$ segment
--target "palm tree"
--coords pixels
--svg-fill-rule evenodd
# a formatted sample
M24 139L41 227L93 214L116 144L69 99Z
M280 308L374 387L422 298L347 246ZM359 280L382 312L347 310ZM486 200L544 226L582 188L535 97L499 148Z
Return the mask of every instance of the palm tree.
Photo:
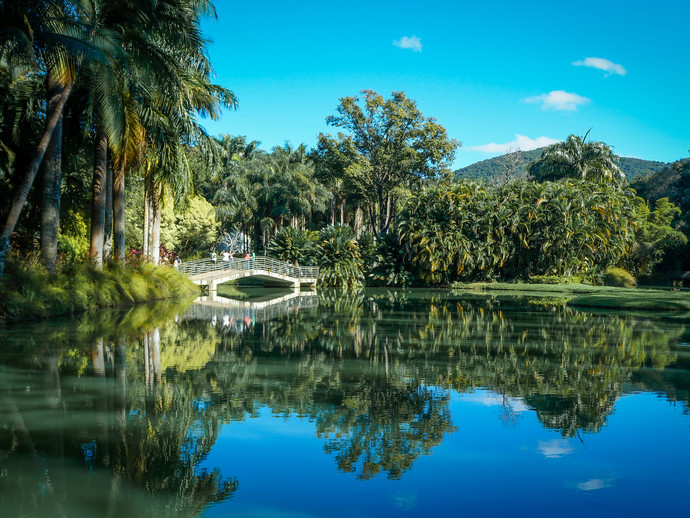
M529 166L528 171L530 176L538 181L557 180L563 178L581 179L601 183L610 183L621 186L625 181L625 175L618 166L619 159L613 152L611 147L602 142L585 142L591 130L582 137L571 135L563 142L551 145L544 149L540 158Z
M4 26L1 32L0 47L4 51L8 47L23 52L33 63L35 70L47 76L46 84L50 89L50 97L45 115L44 128L33 156L20 184L0 237L0 276L4 274L5 259L9 250L10 238L18 221L37 173L52 139L55 128L59 125L64 108L73 88L77 72L84 60L108 61L118 47L112 35L88 23L88 18L82 15L90 6L90 2L62 2L58 0L16 0L3 5L3 20L10 21L10 26ZM44 202L52 206L49 212L53 216L46 219L46 226L52 229L46 236L51 232L57 237L55 216L60 210L55 210L54 203L60 197L55 192L55 186L58 182L54 164L47 168ZM51 155L56 158L61 143L57 137ZM47 263L48 269L53 269L52 261L48 256ZM55 247L52 243L46 243L46 247L52 251Z
M211 67L206 54L206 43L201 34L199 20L202 15L213 14L212 3L206 1L184 2L176 0L130 2L124 1L103 2L100 13L102 23L118 34L126 51L117 75L103 74L103 70L93 75L107 86L101 90L117 92L110 106L117 106L123 126L120 140L108 139L107 147L113 159L113 210L114 250L116 259L124 261L124 184L126 171L140 163L146 175L145 237L144 243L148 258L157 262L160 221L160 202L165 189L171 189L180 198L191 189L191 173L183 147L194 143L211 166L217 166L222 152L196 121L197 112L216 119L222 106L236 107L237 101L232 92L210 82ZM102 258L104 209L99 189L103 182L102 173L107 170L107 154L101 153L94 169L94 198L92 222L92 257ZM108 134L112 135L110 128L102 127Z

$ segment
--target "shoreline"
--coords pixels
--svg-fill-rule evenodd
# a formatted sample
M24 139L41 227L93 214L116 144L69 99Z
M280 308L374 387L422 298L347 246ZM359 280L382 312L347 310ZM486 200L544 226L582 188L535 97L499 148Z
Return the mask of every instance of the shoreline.
M527 295L559 296L566 299L566 305L572 307L623 310L664 311L690 312L690 292L666 290L650 287L627 288L578 284L562 284L494 283L471 283L461 284L453 284L452 289L486 293L505 292Z
M15 263L0 281L0 327L28 321L37 321L77 314L108 308L129 307L140 304L195 296L198 292L198 287L173 268L143 264L129 266L125 268L114 266L100 270L89 264L71 265L66 267L56 275L49 275L42 269L23 268Z

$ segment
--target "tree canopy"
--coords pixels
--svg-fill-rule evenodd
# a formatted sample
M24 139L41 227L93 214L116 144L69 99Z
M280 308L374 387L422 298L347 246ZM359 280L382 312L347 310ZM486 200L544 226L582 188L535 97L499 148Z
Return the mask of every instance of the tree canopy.
M613 152L610 146L602 142L586 142L589 131L583 137L572 134L564 142L560 142L547 147L543 150L540 158L531 164L528 169L529 174L538 181L556 180L566 178L587 180L602 183L609 183L615 185L622 185L625 181L625 176L618 165L619 159Z
M355 96L341 98L337 110L338 114L327 117L327 124L345 130L335 135L319 134L315 157L332 178L343 178L365 201L374 232L378 235L386 233L390 226L396 204L405 190L414 187L422 180L438 178L447 172L460 141L447 138L446 129L433 118L425 117L417 107L416 102L408 98L404 92L393 92L389 100L371 90L363 90L363 100Z

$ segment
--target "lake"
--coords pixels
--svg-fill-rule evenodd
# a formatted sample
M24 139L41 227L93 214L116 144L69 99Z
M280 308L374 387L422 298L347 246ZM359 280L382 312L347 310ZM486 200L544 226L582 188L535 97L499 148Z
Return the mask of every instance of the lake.
M174 302L82 315L74 319L19 325L0 330L0 507L2 517L177 517L502 516L659 516L686 515L690 506L690 338L688 320L670 315L579 311L564 306L562 299L477 295L447 290L381 290L300 292L236 289L236 300L208 296L190 305Z

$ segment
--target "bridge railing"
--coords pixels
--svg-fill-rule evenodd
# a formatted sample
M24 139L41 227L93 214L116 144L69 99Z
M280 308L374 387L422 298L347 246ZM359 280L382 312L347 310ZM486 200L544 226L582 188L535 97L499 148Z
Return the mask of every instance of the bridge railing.
M192 261L180 263L178 266L179 271L189 276L208 273L218 271L226 271L261 270L290 277L299 278L318 278L319 267L310 266L298 266L266 256L257 256L249 259L233 258L229 261L224 261L220 259L214 261L209 258L200 259Z

